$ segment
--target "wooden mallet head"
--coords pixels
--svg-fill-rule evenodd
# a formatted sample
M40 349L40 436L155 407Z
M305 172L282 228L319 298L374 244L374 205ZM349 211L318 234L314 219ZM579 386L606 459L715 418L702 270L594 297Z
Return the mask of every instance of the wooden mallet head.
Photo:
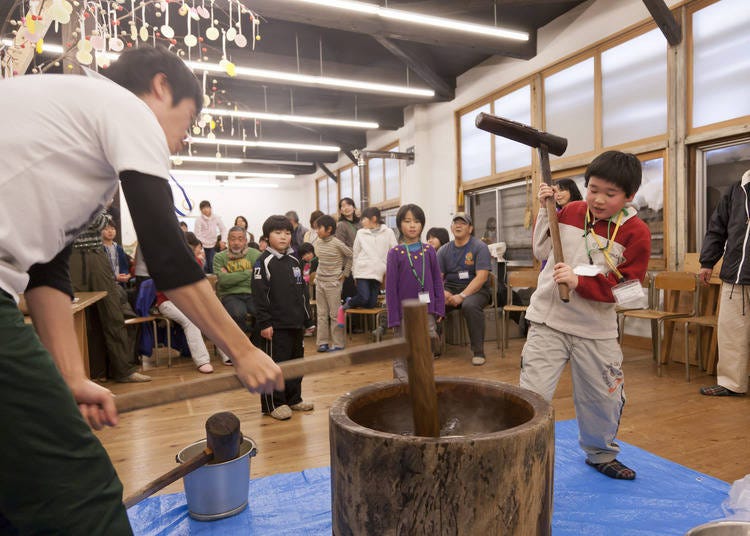
M213 452L213 457L210 463L222 463L236 458L239 454L242 438L239 419L232 412L221 412L212 415L206 422L207 446Z

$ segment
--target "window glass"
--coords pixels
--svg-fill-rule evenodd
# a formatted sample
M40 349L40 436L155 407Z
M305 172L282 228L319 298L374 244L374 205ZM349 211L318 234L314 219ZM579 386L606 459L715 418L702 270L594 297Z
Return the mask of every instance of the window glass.
M471 213L474 224L474 235L487 244L491 244L497 242L497 191L493 189L492 191L477 194L472 196Z
M396 216L399 208L392 208L381 212L381 217L383 221L386 226L393 230L397 238L400 236L396 224Z
M377 204L384 201L384 178L383 159L375 158L368 161L369 184L370 188L370 204Z
M318 209L327 214L330 212L328 206L327 185L327 181L323 179L317 181Z
M499 136L495 136L495 172L500 172L530 166L532 150L529 146ZM531 123L530 86L525 86L513 92L500 98L494 102L494 114L498 116L528 125Z
M338 196L337 185L335 181L329 177L326 180L328 191L328 207L329 213L336 213L338 209Z
M345 170L340 172L339 176L339 180L340 194L341 198L348 197L352 197L352 189L351 168Z
M595 148L594 139L594 59L590 58L552 75L548 76L544 79L545 105L545 130L556 135L568 138L568 146L564 156L568 156L591 151ZM549 155L554 159L556 155Z
M601 56L602 82L602 113L603 143L605 147L662 134L667 131L667 46L665 38L658 28L603 52Z
M469 181L491 175L491 134L479 129L475 125L475 118L481 112L490 113L490 103L466 113L460 117L460 130L461 144L460 157L462 181Z
M638 216L648 225L652 238L652 245L651 258L664 258L664 246L663 211L664 201L663 197L664 177L664 158L657 158L642 162L642 183L633 200L632 204L638 211Z
M723 0L693 13L693 111L692 126L697 127L738 117L750 115L750 46L750 11L747 0Z

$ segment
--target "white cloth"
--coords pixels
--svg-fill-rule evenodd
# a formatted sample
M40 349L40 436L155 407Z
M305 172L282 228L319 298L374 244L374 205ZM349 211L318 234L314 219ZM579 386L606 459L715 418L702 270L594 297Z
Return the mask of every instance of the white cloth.
M0 169L0 287L15 297L28 283L27 271L33 264L49 262L86 227L88 223L114 196L120 171L130 170L169 179L169 151L165 135L151 109L131 92L107 80L68 75L19 76L0 82L0 114L6 127L0 131L0 145L3 154Z
M382 281L386 271L386 261L389 250L398 244L393 231L382 223L378 228L370 229L358 229L353 246L353 261L352 274L355 279L369 279Z

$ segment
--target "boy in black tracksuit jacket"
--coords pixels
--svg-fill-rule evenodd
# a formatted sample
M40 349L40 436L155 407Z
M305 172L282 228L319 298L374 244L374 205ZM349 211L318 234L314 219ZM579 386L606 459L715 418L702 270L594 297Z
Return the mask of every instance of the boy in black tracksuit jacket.
M291 248L292 224L285 216L271 216L263 224L263 234L269 238L269 247L255 262L252 283L252 291L256 306L256 345L268 352L276 363L303 357L303 340L305 328L312 325L307 289L303 277L302 268ZM285 390L261 395L262 412L280 420L290 419L293 411L309 411L313 409L313 403L302 401L301 392L302 377L296 378L285 378Z

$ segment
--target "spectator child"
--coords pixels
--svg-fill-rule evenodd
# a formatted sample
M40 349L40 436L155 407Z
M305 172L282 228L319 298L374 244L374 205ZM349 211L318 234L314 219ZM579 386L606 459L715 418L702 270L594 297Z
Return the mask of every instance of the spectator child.
M306 231L303 238L303 242L306 242L314 245L318 238L317 231L317 227L316 223L318 218L324 214L321 210L316 210L311 213L310 219L310 229Z
M106 254L113 272L115 280L122 286L130 280L130 261L122 246L114 241L116 234L116 229L111 220L108 220L101 232L102 245Z
M198 371L205 374L213 373L214 369L210 363L210 356L201 332L163 292L157 290L156 297L156 302L159 313L180 325L184 331L191 357ZM192 251L196 261L202 268L205 261L205 257L202 244L192 232L186 232L185 238Z
M344 346L344 329L337 325L337 312L341 302L341 291L343 282L350 274L352 262L352 250L332 234L337 224L331 216L323 215L317 221L317 230L319 238L314 247L318 262L317 274L315 279L317 311L317 352L323 352L341 350Z
M539 210L533 234L534 255L540 259L548 259L526 313L530 325L522 354L521 386L536 392L550 402L566 363L570 363L573 388L573 397L579 428L579 444L586 454L586 463L610 478L632 480L636 473L616 459L620 449L615 441L625 400L621 349L617 341L618 331L615 303L624 283L639 287L648 267L651 240L648 226L636 216L635 208L625 206L633 198L641 183L641 163L634 155L608 150L593 160L585 172L587 200L569 203L560 211L559 220L565 262L557 262L552 249L547 211ZM541 184L538 196L541 206L554 194L552 186ZM562 303L557 288L558 283L566 283L570 290L570 302Z
M440 269L435 250L432 246L421 242L421 235L425 221L424 211L418 206L411 203L400 207L396 218L397 226L402 236L402 243L389 250L387 257L386 286L386 302L388 314L388 326L400 331L402 316L402 301L410 299L418 299L428 306L429 333L433 341L433 350L437 342L437 324L445 315L444 291ZM404 381L408 378L404 359L396 359L393 364L393 377Z
M269 246L255 263L252 286L256 301L256 319L260 337L257 342L264 341L269 353L276 363L303 357L304 352L303 343L304 329L312 324L308 296L299 260L294 256L291 248L292 224L285 216L276 215L268 218L263 225L263 234L269 238ZM285 378L285 390L261 395L262 413L279 420L289 419L294 411L312 411L314 403L303 401L301 394L302 377L296 378Z
M444 228L434 227L428 230L426 234L426 242L428 243L437 251L444 245L450 241L448 230Z
M344 325L345 309L362 307L367 308L375 308L381 284L386 271L386 258L390 249L397 245L396 238L391 229L382 223L380 210L375 207L369 207L362 212L361 220L362 228L358 230L354 241L352 273L356 283L357 293L354 297L347 298L339 310L337 320L339 325Z
M212 273L213 267L213 260L215 253L224 249L227 235L227 231L223 222L219 216L212 213L212 208L209 201L203 200L199 205L201 216L195 220L194 232L201 241L206 255L206 262L204 269L206 273Z

